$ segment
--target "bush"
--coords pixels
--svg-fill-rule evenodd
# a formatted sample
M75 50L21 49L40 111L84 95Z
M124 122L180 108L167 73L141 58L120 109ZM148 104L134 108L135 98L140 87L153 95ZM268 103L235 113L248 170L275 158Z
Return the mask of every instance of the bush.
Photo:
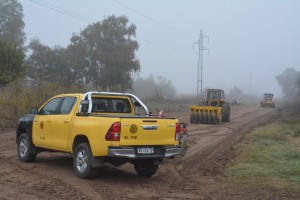
M65 87L60 85L60 83L52 83L43 81L29 85L23 80L17 80L9 84L4 88L2 89L0 97L0 128L10 128L14 126L17 122L20 117L28 113L30 109L40 107L46 100L55 95L63 93L80 92L82 89L78 87Z

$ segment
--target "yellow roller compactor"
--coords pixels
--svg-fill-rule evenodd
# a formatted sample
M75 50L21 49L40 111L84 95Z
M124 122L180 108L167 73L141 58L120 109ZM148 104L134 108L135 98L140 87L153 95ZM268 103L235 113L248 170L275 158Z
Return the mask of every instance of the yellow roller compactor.
M229 102L225 102L225 98L224 91L221 89L207 89L206 98L205 100L200 102L199 105L191 107L190 122L190 123L203 124L215 124L222 120L222 122L229 122L230 120L230 104Z

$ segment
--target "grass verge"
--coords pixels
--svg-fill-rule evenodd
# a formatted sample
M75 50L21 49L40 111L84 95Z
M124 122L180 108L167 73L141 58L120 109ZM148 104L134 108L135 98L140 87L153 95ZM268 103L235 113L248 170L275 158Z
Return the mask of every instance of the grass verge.
M214 195L215 199L232 199L230 200L241 199L300 199L300 117L284 117L277 122L257 129L247 136L245 141L235 147L236 152L238 154L235 160L226 167L224 177L217 187L218 192Z

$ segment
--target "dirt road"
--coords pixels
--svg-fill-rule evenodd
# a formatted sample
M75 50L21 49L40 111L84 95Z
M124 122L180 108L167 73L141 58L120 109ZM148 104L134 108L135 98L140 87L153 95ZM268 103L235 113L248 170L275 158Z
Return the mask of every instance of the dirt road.
M187 152L184 157L178 157L175 159L167 161L161 165L158 172L151 178L144 178L137 176L132 166L129 163L118 168L108 165L101 169L95 179L89 180L80 179L74 176L72 165L72 157L68 154L44 152L38 155L37 161L33 163L23 163L18 160L16 147L14 130L0 133L0 199L32 199L49 199L53 200L58 199L171 199L210 199L217 181L222 177L224 166L232 156L232 147L241 140L243 136L253 128L263 124L270 120L275 113L274 109L261 108L257 106L232 106L231 119L229 123L221 123L217 125L201 125L189 124L188 129L189 135ZM189 122L189 111L171 114L186 122Z

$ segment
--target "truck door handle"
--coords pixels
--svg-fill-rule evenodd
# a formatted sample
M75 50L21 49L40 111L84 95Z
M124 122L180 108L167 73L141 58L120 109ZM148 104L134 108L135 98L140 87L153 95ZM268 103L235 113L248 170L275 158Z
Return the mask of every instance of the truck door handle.
M52 122L52 120L46 120L46 122Z
M68 120L64 120L64 123L69 123L71 121Z

